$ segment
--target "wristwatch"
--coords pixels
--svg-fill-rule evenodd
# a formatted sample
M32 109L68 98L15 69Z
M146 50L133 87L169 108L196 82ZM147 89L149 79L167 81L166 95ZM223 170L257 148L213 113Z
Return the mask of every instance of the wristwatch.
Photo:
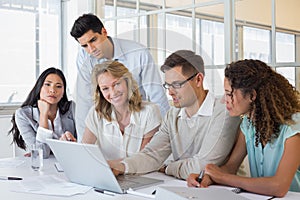
M159 170L159 172L165 173L167 167L168 166L164 164Z

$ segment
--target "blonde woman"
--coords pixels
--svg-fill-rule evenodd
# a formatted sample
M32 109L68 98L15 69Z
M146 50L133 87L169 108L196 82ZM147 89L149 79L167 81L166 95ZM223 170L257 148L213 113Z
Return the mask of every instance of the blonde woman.
M144 148L144 147L151 139L153 135L157 132L161 122L160 112L157 105L152 103L143 101L136 82L133 78L132 75L124 65L116 61L108 61L101 64L97 64L93 69L92 78L94 97L94 105L90 110L85 121L86 125L85 131L81 142L92 144L97 143L107 160L115 159L119 159L130 156Z

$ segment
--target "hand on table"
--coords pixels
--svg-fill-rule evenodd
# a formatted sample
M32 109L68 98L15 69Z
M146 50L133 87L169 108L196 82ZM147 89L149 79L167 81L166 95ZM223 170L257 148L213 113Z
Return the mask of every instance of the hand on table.
M60 137L60 139L58 140L69 141L76 142L77 141L75 137L73 136L71 132L67 131Z

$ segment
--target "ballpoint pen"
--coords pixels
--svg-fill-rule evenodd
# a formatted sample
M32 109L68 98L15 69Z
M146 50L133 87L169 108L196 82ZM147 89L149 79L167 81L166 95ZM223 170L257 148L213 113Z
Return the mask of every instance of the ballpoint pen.
M97 188L94 188L94 191L104 194L112 196L115 196L115 193L101 189Z
M18 177L2 176L0 176L0 180L22 180L22 178Z
M202 181L203 177L205 173L205 170L202 170L197 178L197 180L200 184Z

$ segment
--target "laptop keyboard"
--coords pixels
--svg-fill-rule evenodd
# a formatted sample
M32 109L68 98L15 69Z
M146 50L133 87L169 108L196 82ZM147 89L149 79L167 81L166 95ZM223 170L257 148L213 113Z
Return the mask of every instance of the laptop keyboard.
M139 183L136 178L137 177L129 176L118 176L117 179L119 183L121 188L123 189L127 189L136 187Z

